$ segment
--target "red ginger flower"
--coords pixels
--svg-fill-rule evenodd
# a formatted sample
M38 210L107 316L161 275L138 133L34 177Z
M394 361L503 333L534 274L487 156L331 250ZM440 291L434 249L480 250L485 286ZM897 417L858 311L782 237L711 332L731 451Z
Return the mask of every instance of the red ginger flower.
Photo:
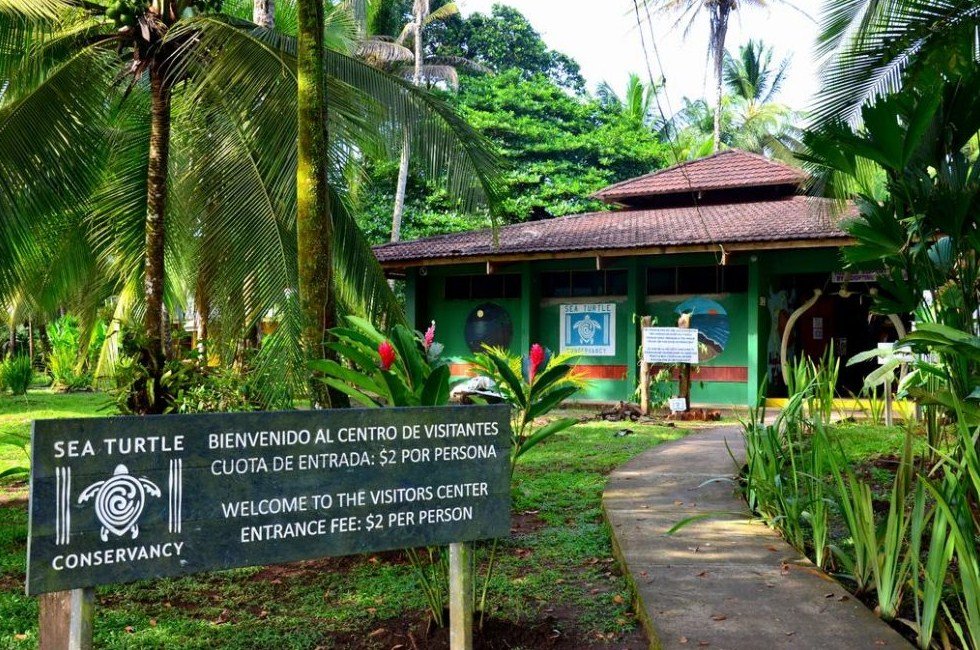
M529 356L530 365L529 376L529 381L533 382L535 376L539 368L545 359L545 352L540 344L535 343L531 346Z
M426 331L424 335L424 342L423 344L425 349L428 350L434 342L435 336L435 332L436 324L433 319L430 326Z
M396 353L394 347L386 340L379 344L378 351L381 361L381 368L384 370L389 370L396 359Z

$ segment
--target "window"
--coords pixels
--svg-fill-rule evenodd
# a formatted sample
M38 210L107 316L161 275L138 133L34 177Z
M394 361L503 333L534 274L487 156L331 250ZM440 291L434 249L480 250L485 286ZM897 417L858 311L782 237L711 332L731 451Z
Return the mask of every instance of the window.
M647 295L678 295L728 293L745 293L748 288L748 266L701 266L699 267L683 267L649 268L647 272Z
M569 271L547 272L541 274L541 288L542 298L590 297L627 295L628 291L627 270L606 270L604 271Z
M517 299L521 297L521 279L519 274L498 274L496 275L480 275L450 276L445 278L445 299L450 300L478 300Z
M683 267L677 269L677 293L682 294L706 294L717 293L719 290L719 278L718 267L712 266L707 267Z

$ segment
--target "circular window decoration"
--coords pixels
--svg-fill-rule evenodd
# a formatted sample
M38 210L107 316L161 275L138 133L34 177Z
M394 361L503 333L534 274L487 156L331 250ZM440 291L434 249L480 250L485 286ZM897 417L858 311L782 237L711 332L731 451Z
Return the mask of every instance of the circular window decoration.
M715 301L704 297L693 297L683 302L674 309L675 313L688 316L688 327L698 331L699 354L700 362L705 362L715 358L724 351L730 336L730 322L726 311L722 305Z
M484 303L474 308L467 316L464 335L467 345L472 352L481 352L484 345L508 348L511 342L513 334L513 326L509 313L499 305L492 303Z

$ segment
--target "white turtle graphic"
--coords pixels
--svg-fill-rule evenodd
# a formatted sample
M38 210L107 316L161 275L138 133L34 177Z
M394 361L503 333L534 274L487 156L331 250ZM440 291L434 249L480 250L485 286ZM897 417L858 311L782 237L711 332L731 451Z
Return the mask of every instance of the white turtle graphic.
M596 334L602 327L599 321L592 319L590 315L586 314L584 318L575 323L573 327L577 332L582 342L587 345L591 345Z
M147 494L160 498L163 494L155 484L145 477L137 478L129 474L128 468L120 463L115 469L112 477L104 481L99 481L87 487L79 496L78 503L83 503L95 496L95 513L102 526L100 533L102 541L106 543L110 531L119 537L129 532L134 540L139 534L138 520L143 511Z

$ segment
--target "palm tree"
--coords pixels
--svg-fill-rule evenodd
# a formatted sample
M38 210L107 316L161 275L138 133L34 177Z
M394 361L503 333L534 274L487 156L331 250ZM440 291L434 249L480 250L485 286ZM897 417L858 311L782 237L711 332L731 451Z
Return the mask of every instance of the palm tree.
M411 21L404 25L398 37L393 42L381 34L365 39L361 46L362 56L376 66L397 71L407 62L411 62L410 77L413 86L431 86L441 82L453 88L458 87L458 76L456 66L463 65L486 72L483 67L461 58L427 57L424 53L424 31L429 24L458 15L459 11L455 2L447 2L432 11L431 0L414 0ZM411 153L411 136L407 131L403 139L392 219L391 242L399 242L404 213ZM369 3L367 14L381 10L385 0ZM370 23L370 16L366 15L366 23ZM411 45L411 49L406 48L407 43Z
M751 40L740 47L737 58L726 51L724 57L723 75L726 88L730 94L749 102L764 104L772 101L781 89L790 64L788 57L774 63L774 52L772 47L767 45L761 40Z
M659 90L655 84L644 83L638 74L630 73L622 99L608 83L604 82L598 87L598 94L601 101L607 106L617 108L633 122L641 126L650 126L653 118L653 110L656 98L656 94Z
M301 385L305 366L296 346L303 324L298 304L298 123L281 118L297 112L296 6L279 0L279 31L260 28L245 19L253 9L251 0L229 0L223 8L236 16L205 11L197 3L157 0L135 16L101 2L68 0L0 0L0 88L0 305L17 295L42 295L51 300L72 298L98 305L111 297L117 323L139 318L152 341L145 346L153 361L161 357L163 303L175 314L190 294L205 295L217 334L230 340L272 309L282 325L263 348L258 361L276 388L291 376ZM434 169L449 170L449 190L470 204L497 199L496 160L485 141L440 102L400 80L364 65L338 50L355 42L339 7L326 6L322 76L328 89L329 157L320 152L329 200L331 237L318 239L333 257L331 292L338 312L360 313L380 321L400 318L397 303L356 224L345 184L365 157L393 154L387 137L412 123L413 142Z
M298 295L303 321L302 342L307 359L322 359L327 330L333 326L334 312L331 289L333 222L331 215L328 179L329 148L324 30L323 0L298 0L297 77L298 98L297 197L296 219L298 264ZM311 381L311 389L314 405L329 404L329 397L319 381Z
M799 113L776 101L776 96L780 89L790 60L775 61L772 48L759 41L751 41L739 49L737 58L726 52L724 73L726 92L722 99L721 110L713 109L705 99L693 100L685 98L683 106L660 130L672 138L672 150L680 162L710 154L714 146L713 133L716 117L720 127L720 142L722 147L732 147L763 154L795 165L794 152L800 149L800 130L796 124L801 118Z
M800 131L797 124L801 117L799 113L776 101L776 96L780 91L790 64L789 57L775 61L773 48L760 40L750 40L747 44L740 46L738 56L725 52L724 76L726 88L732 100L733 122L732 145L740 148L770 155L792 163L794 159L794 152L800 149Z
M685 21L684 35L687 35L700 15L707 14L710 28L708 47L708 53L715 82L713 132L713 150L718 151L721 144L722 106L724 83L723 68L729 19L732 13L742 7L737 0L644 0L660 12L677 15L676 26ZM751 6L759 8L766 8L772 5L768 0L746 0L743 6ZM795 6L786 0L779 0L790 6Z
M973 0L901 0L894 2L848 2L828 3L821 17L817 53L823 60L821 68L821 88L814 103L814 121L821 125L840 117L852 123L860 118L861 107L867 102L901 89L908 80L923 72L939 70L949 77L960 76L976 66L980 58L976 46L976 34L980 26L980 6Z

